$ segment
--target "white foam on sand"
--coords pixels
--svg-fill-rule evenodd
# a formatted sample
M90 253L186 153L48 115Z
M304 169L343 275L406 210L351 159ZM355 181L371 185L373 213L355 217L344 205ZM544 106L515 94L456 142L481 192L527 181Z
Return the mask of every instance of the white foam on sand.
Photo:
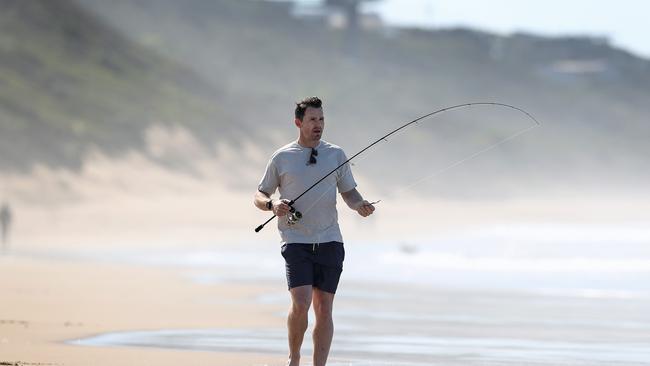
M438 365L462 364L466 365L507 364L524 364L529 362L538 365L621 365L644 364L650 357L650 349L644 344L613 342L574 342L493 337L443 337L402 334L352 334L338 331L332 346L331 365L374 365L379 364L402 365L429 365L433 362ZM169 330L111 333L68 342L75 345L94 346L121 346L152 347L224 352L268 353L277 354L285 347L286 337L284 330L255 329L209 329L205 330ZM307 355L312 353L310 342L304 342L303 351Z

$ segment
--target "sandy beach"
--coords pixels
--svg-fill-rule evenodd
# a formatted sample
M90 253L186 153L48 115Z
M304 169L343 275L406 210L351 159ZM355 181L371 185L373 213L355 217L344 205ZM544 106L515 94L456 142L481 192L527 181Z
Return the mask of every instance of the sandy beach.
M650 365L650 262L647 202L611 201L606 210L576 202L536 201L472 202L400 202L382 202L381 213L364 223L345 209L340 214L346 241L346 264L334 311L336 331L329 366L520 365ZM7 254L0 256L0 363L85 365L204 365L243 366L284 365L287 350L285 328L288 300L276 229L272 227L257 235L252 229L268 216L253 209L248 192L236 194L198 182L182 182L184 189L163 186L154 179L137 181L124 191L79 183L87 191L76 201L67 202L63 191L49 207L26 200L34 194L27 190L14 205L16 217ZM310 334L306 334L303 355L307 366L311 355ZM414 219L409 210L425 211L425 207L436 207L432 214Z
M229 266L211 263L187 265L177 250L166 255L178 261L140 264L124 259L78 258L69 253L56 258L19 254L0 256L2 305L0 321L0 361L25 365L208 365L255 366L284 364L286 293L283 280L263 273L260 277L232 274ZM329 364L333 366L399 365L403 366L440 365L650 365L650 315L647 311L650 301L646 291L538 292L516 290L443 289L439 285L409 284L382 284L381 280L362 279L352 268L339 292L335 313L336 332ZM234 259L232 248L211 251L187 249L208 258L216 253ZM437 269L441 278L460 277L463 271ZM311 353L310 335L306 334L303 352L308 366ZM349 248L350 263L355 264L364 248ZM478 277L495 276L486 270L477 272ZM542 276L522 273L523 281ZM476 281L469 275L465 281Z
M270 316L269 312L284 310L273 306L259 307L249 299L265 289L249 285L199 285L183 279L173 270L148 267L140 268L129 266L5 256L0 258L0 292L3 296L0 311L0 361L10 363L49 365L176 365L180 364L201 365L250 365L281 364L283 359L270 355L264 355L192 351L188 352L152 348L96 347L73 346L64 342L106 332L170 328L227 328L253 326L283 326L281 319Z

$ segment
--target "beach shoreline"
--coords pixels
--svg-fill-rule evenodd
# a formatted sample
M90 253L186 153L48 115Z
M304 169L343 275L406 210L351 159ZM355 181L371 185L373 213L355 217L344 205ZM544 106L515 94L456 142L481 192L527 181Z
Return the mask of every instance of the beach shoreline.
M0 293L5 294L0 321L0 361L7 363L65 365L155 364L164 366L181 363L197 365L260 366L284 365L286 350L285 317L288 301L285 283L281 277L264 279L224 277L213 280L204 277L202 268L195 277L191 265L149 264L46 256L32 257L14 254L0 257ZM337 299L334 315L337 329L329 363L336 366L397 365L520 365L647 365L650 318L644 311L650 304L650 297L603 292L583 293L543 293L514 290L440 288L418 284L387 284L357 281L353 272L345 274ZM307 366L311 355L310 336L313 318L302 349ZM217 272L230 272L225 268L213 268Z
M623 201L611 212L593 209L589 220L580 215L585 207L568 205L563 215L556 215L554 202L530 206L524 202L505 205L495 201L489 204L436 202L434 215L413 219L409 211L425 211L431 207L385 206L386 216L362 223L352 212L341 211L343 231L346 235L346 262L334 312L336 331L331 356L334 364L349 365L404 365L519 365L513 354L532 365L554 365L563 356L562 350L569 349L571 358L583 360L566 365L593 365L599 362L609 365L642 365L635 360L648 356L637 345L650 345L650 313L649 261L647 217L635 215ZM0 256L0 362L72 365L154 364L158 366L177 364L243 366L284 365L286 358L286 314L289 301L277 233L273 228L256 235L252 226L268 215L252 210L249 196L228 195L228 206L248 208L221 212L206 203L219 201L220 195L202 197L199 191L193 197L115 200L109 198L54 209L20 204L8 254ZM147 331L151 342L136 339L128 345L103 344L81 345L86 339L118 333L131 337L135 331ZM250 342L262 342L255 332L270 330L267 347L242 347L235 351L227 339L237 333ZM636 356L626 359L608 339L614 339ZM168 332L186 343L155 340L160 332ZM395 231L383 238L380 230L389 220ZM305 335L304 360L309 361L310 334ZM594 341L606 351L597 355L587 345ZM193 209L198 201L207 207L198 213ZM395 350L394 356L380 353L385 350ZM192 212L189 218L178 213Z

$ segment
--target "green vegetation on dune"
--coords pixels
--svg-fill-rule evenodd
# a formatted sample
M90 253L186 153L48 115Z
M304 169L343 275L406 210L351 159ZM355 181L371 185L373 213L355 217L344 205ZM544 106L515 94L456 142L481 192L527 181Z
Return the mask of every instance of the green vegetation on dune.
M220 0L61 0L3 1L0 19L0 137L1 167L38 162L76 161L92 144L111 152L141 148L142 131L153 123L183 124L205 142L226 141L235 144L240 136L249 136L270 152L277 142L268 135L294 137L290 127L292 102L303 95L321 95L326 101L328 124L327 138L353 151L402 122L444 106L472 101L499 101L517 105L533 113L545 125L511 151L508 145L483 157L477 175L516 166L517 173L538 179L541 171L550 171L549 178L577 176L583 179L608 179L619 174L647 178L649 126L650 62L610 46L605 40L582 37L549 38L520 33L506 37L468 29L379 29L362 31L352 53L348 46L345 30L329 28L323 20L291 16L291 4L284 2ZM436 155L452 154L457 146L493 141L505 133L499 126L501 115L484 113L477 122L482 127L458 133L457 129L444 127L404 136L407 142L427 138L441 146ZM386 154L387 164L399 164L399 158Z
M154 51L133 43L73 3L65 0L11 1L6 0L1 3L0 74L0 108L3 117L0 121L0 168L26 169L35 163L74 166L80 163L84 153L92 146L117 154L141 146L143 131L153 123L181 124L193 127L206 124L221 113L213 99L217 90L203 82L190 71L166 60Z

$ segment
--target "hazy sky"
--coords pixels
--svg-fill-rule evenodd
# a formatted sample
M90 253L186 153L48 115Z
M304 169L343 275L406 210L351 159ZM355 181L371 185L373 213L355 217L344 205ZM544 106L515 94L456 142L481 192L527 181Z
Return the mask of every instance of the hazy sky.
M503 34L518 31L522 31L544 35L591 35L608 37L613 45L624 48L640 56L650 58L650 1L634 0L619 0L615 1L587 0L491 0L487 1L471 0L381 0L366 6L377 11L390 24L414 25L432 27L466 26ZM320 0L298 0L304 3L318 3Z
M368 7L378 11L386 21L396 24L431 26L452 26L461 25L501 33L509 33L515 31L523 31L546 35L581 34L607 36L613 44L627 49L638 55L650 58L650 1L632 0L605 1L571 0L530 0L526 1L504 0L479 1L475 0L382 0Z

